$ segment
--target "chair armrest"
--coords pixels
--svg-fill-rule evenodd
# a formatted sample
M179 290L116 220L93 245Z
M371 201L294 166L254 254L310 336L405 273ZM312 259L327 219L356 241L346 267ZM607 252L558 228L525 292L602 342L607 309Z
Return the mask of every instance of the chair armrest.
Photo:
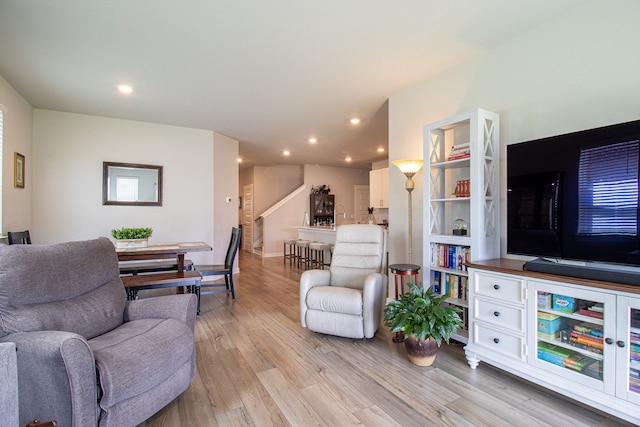
M95 361L91 350L85 338L74 333L59 331L16 332L5 336L0 341L14 342L17 348L18 376L18 384L20 424L24 425L36 419L56 420L59 426L96 426L99 414L98 403L98 389L96 381Z
M302 273L300 280L299 299L300 297L300 313L301 323L303 327L306 327L306 311L307 313L306 295L312 287L319 286L328 286L330 283L330 270L307 270Z
M195 294L177 294L175 295L170 295L146 298L131 301L127 301L124 313L124 322L135 320L152 318L156 318L164 319L173 318L184 321L194 333L197 304L197 298Z
M366 276L363 288L363 312L364 332L365 338L372 338L379 326L383 316L384 307L386 302L388 279L386 275L379 273L373 273Z

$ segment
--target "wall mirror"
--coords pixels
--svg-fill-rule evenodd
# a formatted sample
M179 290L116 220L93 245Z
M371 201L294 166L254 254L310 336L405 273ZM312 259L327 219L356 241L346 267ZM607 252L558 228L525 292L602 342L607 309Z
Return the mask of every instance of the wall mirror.
M162 206L162 166L109 162L103 162L103 205L140 206Z

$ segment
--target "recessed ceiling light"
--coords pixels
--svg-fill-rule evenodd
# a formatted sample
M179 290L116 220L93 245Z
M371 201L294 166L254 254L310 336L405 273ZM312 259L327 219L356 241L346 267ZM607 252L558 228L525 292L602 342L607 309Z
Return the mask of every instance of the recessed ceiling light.
M121 84L117 86L119 91L122 93L127 94L129 94L133 92L133 87L129 85L125 84Z
M284 150L283 153L283 155L287 156L290 155L290 151L288 150Z
M350 162L352 161L352 158L348 156L348 157L345 158L345 161Z
M242 158L238 158L237 161L239 163L240 163L244 160Z
M308 139L308 142L312 144L316 143L317 142L317 138L313 137L312 137Z
M354 125L358 124L362 121L358 118L354 118L356 117L350 119L350 123Z
M376 150L379 152L383 152L386 150L382 147L380 147Z

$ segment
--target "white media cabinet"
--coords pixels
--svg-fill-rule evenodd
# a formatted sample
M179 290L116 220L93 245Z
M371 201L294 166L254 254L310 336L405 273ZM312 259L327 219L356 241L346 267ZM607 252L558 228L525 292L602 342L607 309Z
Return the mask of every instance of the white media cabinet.
M481 361L572 398L580 402L636 424L640 424L640 361L636 360L640 348L640 286L626 285L521 270L524 262L504 259L469 262L469 338L465 350L469 365L475 369Z

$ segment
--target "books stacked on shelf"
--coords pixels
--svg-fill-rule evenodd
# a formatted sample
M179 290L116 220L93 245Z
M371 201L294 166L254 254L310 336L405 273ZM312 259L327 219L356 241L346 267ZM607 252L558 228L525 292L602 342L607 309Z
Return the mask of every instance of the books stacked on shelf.
M433 271L433 285L434 291L443 295L447 295L450 297L464 300L468 300L468 277L455 274L445 273L438 271Z
M602 354L604 347L602 328L588 323L578 323L573 325L573 327L569 335L569 344L575 347L595 353Z
M449 268L448 269L467 271L467 267L463 264L470 262L470 247L466 246L453 245L437 243L430 243L431 257L431 267Z
M564 359L580 354L569 349L549 343L545 342L538 342L538 359L543 360L556 365L560 366L564 366L563 363Z
M640 393L640 332L630 332L630 353L629 386L629 390L636 393Z
M470 156L470 142L452 146L451 150L447 159L449 161L467 158L471 157Z
M599 319L603 319L604 312L604 308L602 303L594 303L596 304L586 307L584 307L580 308L579 313L582 315L591 317Z
M594 359L567 348L546 342L538 342L538 359L575 371L579 372L598 379L602 379L602 372L601 363Z

